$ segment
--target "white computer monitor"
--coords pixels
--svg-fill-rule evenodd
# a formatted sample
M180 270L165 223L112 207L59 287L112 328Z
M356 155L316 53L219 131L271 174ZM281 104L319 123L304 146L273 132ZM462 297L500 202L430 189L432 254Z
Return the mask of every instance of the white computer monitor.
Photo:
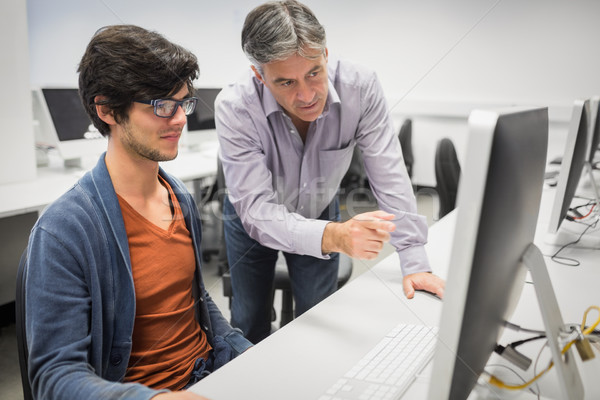
M32 90L32 96L34 120L38 122L35 126L35 136L36 144L57 149L66 165L79 166L82 157L99 155L107 149L107 141L93 125L85 110L80 98L77 88L64 88L42 88Z
M600 96L595 96L590 99L590 127L588 153L588 157L586 162L588 183L595 197L596 203L600 202L600 180L597 175L600 168L600 161L597 157L600 144Z
M600 248L600 236L596 230L588 228L588 224L581 223L577 218L578 212L574 209L578 206L584 206L592 201L599 201L592 170L592 164L595 152L590 149L593 141L597 148L598 138L593 135L598 129L595 123L598 111L598 102L593 102L596 109L592 112L590 100L576 100L574 104L569 129L557 182L555 196L545 241L549 244L560 246L569 245L586 248ZM588 180L591 186L591 190L587 190L580 185L584 173L588 174ZM574 203L577 194L583 197ZM598 215L591 215L587 221L591 220Z
M195 111L187 117L186 133L184 133L183 144L189 148L194 149L201 146L204 142L216 140L216 133L214 109L215 100L221 89L213 87L198 87L194 89L194 96L198 98L198 102Z
M561 356L557 335L564 326L541 253L533 243L542 193L548 136L548 119L547 108L500 111L473 111L470 116L467 153L459 188L457 203L457 219L440 324L438 342L435 352L428 399L466 399L474 388L496 346L505 325L519 300L527 270L531 272L548 338L563 392L561 398L580 399L583 395L582 383L572 356L567 363Z

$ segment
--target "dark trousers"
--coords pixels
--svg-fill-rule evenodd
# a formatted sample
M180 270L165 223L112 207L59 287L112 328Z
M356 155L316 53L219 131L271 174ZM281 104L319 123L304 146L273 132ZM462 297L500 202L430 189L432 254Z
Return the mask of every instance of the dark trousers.
M232 325L241 329L248 340L256 344L271 333L271 316L275 267L278 256L278 251L261 245L248 235L228 198L225 198L223 213L228 262L230 270L233 296L231 309ZM339 261L339 253L330 254L330 259L321 259L310 256L284 253L290 278L297 317L337 290L337 281ZM340 220L339 203L337 196L317 219Z

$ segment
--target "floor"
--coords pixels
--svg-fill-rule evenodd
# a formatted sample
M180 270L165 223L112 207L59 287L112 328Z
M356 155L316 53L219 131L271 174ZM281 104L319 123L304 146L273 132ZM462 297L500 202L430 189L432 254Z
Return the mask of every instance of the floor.
M0 400L22 400L23 398L18 359L14 320L14 303L0 307ZM229 318L228 298L222 295L222 280L218 270L216 257L212 257L210 261L204 264L203 269L204 278L207 289L225 316ZM419 214L426 216L430 226L436 220L433 216L437 206L437 199L431 190L418 190L417 195L417 203ZM342 219L346 219L349 215L353 215L374 209L373 199L357 196L353 202L348 201L341 206ZM352 279L361 274L380 260L393 252L393 248L387 243L377 259L368 261L353 260L353 268ZM275 309L279 310L281 299L276 294L275 303ZM278 317L273 324L274 331L279 323Z

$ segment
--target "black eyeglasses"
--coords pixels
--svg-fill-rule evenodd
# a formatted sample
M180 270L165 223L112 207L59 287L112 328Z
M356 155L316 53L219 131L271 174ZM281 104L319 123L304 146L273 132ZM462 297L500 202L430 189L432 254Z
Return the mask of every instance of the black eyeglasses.
M164 118L169 118L173 116L176 112L178 107L181 106L183 111L184 111L185 115L189 115L194 112L198 99L195 97L190 97L180 101L171 99L164 99L148 100L144 101L136 100L134 101L143 104L148 104L154 106L154 114L159 117Z

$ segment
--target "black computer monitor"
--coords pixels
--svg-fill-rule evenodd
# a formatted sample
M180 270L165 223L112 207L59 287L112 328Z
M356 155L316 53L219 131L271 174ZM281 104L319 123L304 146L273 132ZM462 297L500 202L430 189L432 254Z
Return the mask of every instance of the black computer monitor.
M77 89L73 88L58 88L54 89L46 88L42 91L60 141L66 141L84 139L90 125L91 121L84 109Z
M214 103L218 93L222 90L219 88L196 88L193 95L198 98L197 106L195 112L188 116L188 131L193 131L215 129Z
M35 129L36 143L56 148L63 159L67 162L73 161L74 165L78 163L82 157L99 155L106 150L107 141L93 125L84 108L77 88L46 88L36 89L32 91L34 119L38 122Z
M542 192L548 137L548 119L547 108L501 111L472 111L469 120L469 133L466 159L458 193L456 224L437 346L435 351L429 399L467 399L495 348L504 326L519 300L528 266L538 292L544 297L542 310L553 355L557 352L558 340L555 336L563 325L541 253L533 244ZM561 378L572 392L562 398L578 398L583 386L572 361L566 366L558 351L557 369Z
M550 233L554 233L558 231L561 225L566 218L581 178L584 168L584 164L589 159L588 146L588 132L589 100L576 100L574 104L567 138L556 188L556 192L548 229Z
M214 108L215 100L222 88L194 88L194 96L198 98L198 101L195 112L187 116L187 131L183 143L189 147L194 148L200 146L207 140L210 135L216 135Z

